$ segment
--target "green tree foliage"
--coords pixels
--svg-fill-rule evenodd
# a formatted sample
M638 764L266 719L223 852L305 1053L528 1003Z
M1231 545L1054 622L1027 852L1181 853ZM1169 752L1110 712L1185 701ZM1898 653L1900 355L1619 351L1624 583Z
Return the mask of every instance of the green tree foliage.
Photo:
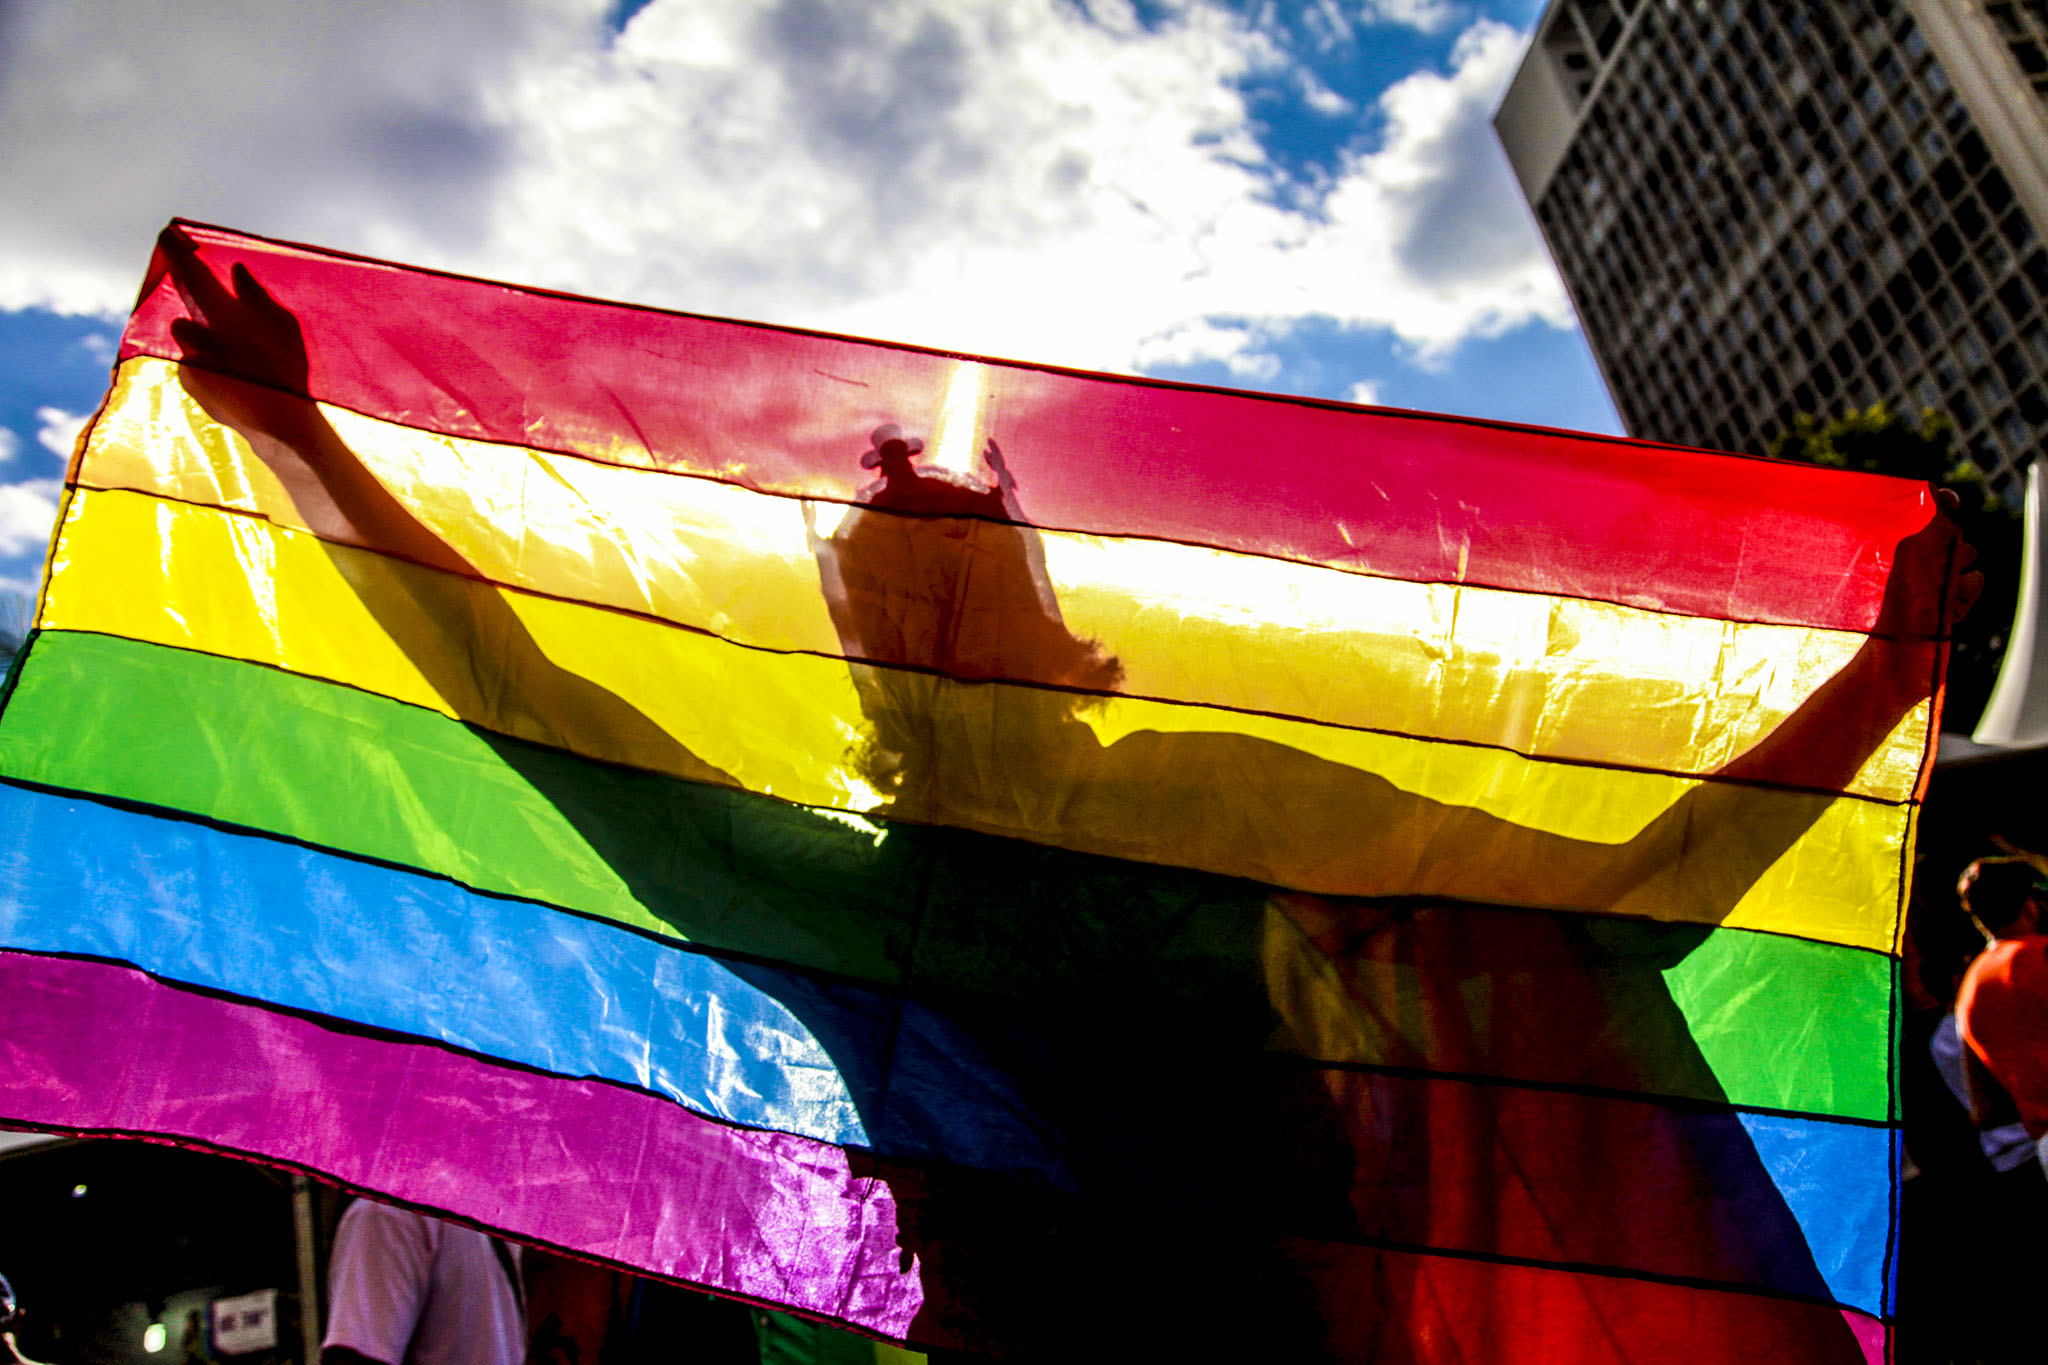
M1767 447L1772 457L1924 481L1954 490L1961 504L1954 516L1966 540L1977 549L1986 587L1970 614L1957 629L1950 661L1944 729L1973 729L1997 677L2017 603L2022 521L2018 511L1992 493L1975 463L1954 450L1954 430L1946 418L1930 409L1923 412L1917 424L1878 404L1829 419L1803 413Z

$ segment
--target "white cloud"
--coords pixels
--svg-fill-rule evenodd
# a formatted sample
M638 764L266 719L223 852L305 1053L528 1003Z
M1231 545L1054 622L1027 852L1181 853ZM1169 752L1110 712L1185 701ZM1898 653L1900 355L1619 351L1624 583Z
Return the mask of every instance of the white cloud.
M0 484L0 558L11 558L42 547L46 544L57 513L57 499L62 487L59 479L37 479L11 484Z
M1508 26L1484 20L1465 30L1453 47L1451 73L1417 72L1390 86L1379 102L1389 127L1383 146L1354 160L1325 205L1332 225L1317 246L1327 253L1328 269L1348 258L1353 265L1352 317L1362 320L1381 314L1424 362L1438 360L1467 336L1494 336L1534 318L1562 327L1570 324L1568 304L1492 133L1490 115L1521 54L1522 36Z
M1427 33L1440 32L1456 22L1462 7L1453 0L1367 0L1362 13L1365 22L1402 25Z
M1339 0L1307 0L1296 11L1297 19L1318 45L1319 50L1326 52L1355 38L1355 26Z
M38 409L36 415L40 426L36 437L43 448L61 459L69 460L78 436L89 419L89 414L72 414L55 407L47 406Z
M19 438L12 430L5 428L0 428L0 463L5 463L11 460L19 449Z
M1334 118L1353 113L1355 108L1351 101L1330 88L1310 70L1303 66L1294 75L1304 103L1318 113L1330 118Z
M1504 24L1476 23L1456 42L1448 71L1414 73L1381 98L1383 140L1354 148L1311 199L1279 194L1238 83L1277 73L1327 114L1341 101L1268 35L1210 0L1177 0L1149 27L1121 0L751 0L718 4L654 0L610 43L598 22L604 0L470 0L426 8L391 0L349 6L346 20L294 7L195 7L164 0L20 0L0 13L0 56L0 195L35 208L0 221L0 306L125 307L156 225L173 212L407 260L649 303L1114 370L1198 354L1264 383L1279 364L1260 344L1307 316L1393 331L1422 362L1530 319L1565 323L1565 303L1487 123L1522 41ZM1442 4L1380 0L1374 18L1435 23Z
M1271 380L1280 371L1278 358L1257 349L1261 338L1255 330L1241 325L1225 325L1206 319L1194 319L1140 341L1131 360L1141 370L1177 369L1212 361L1222 363L1234 377L1249 381Z
M512 60L544 53L560 28L603 0L530 7L517 0L472 0L428 6L381 0L345 5L191 4L176 0L19 0L0 6L0 188L11 209L0 231L0 307L40 302L79 312L120 312L132 300L155 230L174 213L363 247L384 240L440 256L487 233L511 133L498 97Z
M1346 395L1346 401L1367 406L1380 404L1381 385L1376 380L1359 380L1352 385Z

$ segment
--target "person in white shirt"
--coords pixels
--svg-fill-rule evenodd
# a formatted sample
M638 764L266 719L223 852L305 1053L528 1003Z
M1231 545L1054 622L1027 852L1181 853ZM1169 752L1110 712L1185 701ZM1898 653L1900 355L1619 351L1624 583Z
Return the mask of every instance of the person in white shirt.
M524 1318L517 1249L475 1230L400 1208L360 1198L343 1213L334 1244L329 1273L329 1315L322 1350L322 1365L520 1365L525 1355Z

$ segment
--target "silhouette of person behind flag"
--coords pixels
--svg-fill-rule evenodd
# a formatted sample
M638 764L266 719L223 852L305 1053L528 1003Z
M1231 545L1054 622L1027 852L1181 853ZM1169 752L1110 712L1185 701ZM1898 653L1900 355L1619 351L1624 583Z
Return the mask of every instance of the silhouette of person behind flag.
M1924 674L1874 675L1897 656L1869 644L1796 715L1719 775L1738 779L1795 768L1823 790L1765 807L1746 782L1700 783L1623 846L1587 843L1404 791L1382 777L1255 736L1224 731L1133 732L1105 745L1079 716L1122 681L1116 658L1068 629L999 445L983 450L994 484L914 463L923 446L892 424L875 429L861 466L881 472L828 537L812 532L822 583L871 731L858 762L894 817L971 827L1039 827L1034 800L1093 832L1126 828L1141 848L1162 828L1228 828L1246 787L1289 795L1289 830L1333 849L1421 847L1437 857L1508 857L1504 874L1545 878L1587 909L1602 909L1651 878L1667 875L1678 842L1712 842L1711 893L1724 912L1802 835L1926 687ZM1096 1036L1063 1040L1077 1067L1068 1087L1104 1104L1092 1121L1146 1125L1145 1105L1201 1127L1157 1155L1174 1172L1121 1210L1151 1228L1083 1218L1065 1245L1144 1246L1144 1257L1107 1256L1097 1272L1120 1277L1119 1301L1202 1304L1206 1314L1181 1325L1207 1347L1307 1360L1339 1347L1319 1339L1313 1287L1287 1263L1290 1237L1352 1239L1386 1226L1439 1230L1449 1247L1500 1213L1449 1184L1491 1166L1499 1142L1494 1094L1378 1086L1368 1073L1290 1064L1268 1045L1315 1031L1315 1021L1288 1016L1302 978L1321 974L1325 1000L1376 935L1441 936L1445 921L1419 908L1284 892L1269 902L1267 951L1244 963L1250 988L1273 1009L1263 1029L1222 1008L1210 1034L1188 1015L1176 1051L1147 1050L1123 1080L1081 1077ZM1693 1260L1720 1277L1825 1300L1832 1296L1797 1223L1733 1113L1674 1117L1657 1150L1665 1167L1612 1173L1612 1207L1552 1210L1627 1254L1656 1255L1655 1238L1676 1224L1701 1244ZM1590 1048L1610 1017L1609 983L1570 968L1596 956L1575 916L1521 915L1514 950L1548 970L1546 1011L1584 1024ZM1713 1078L1673 1000L1632 999L1636 1029L1693 1056L1661 1059L1668 1073ZM1129 1144L1074 1133L1076 1179L1099 1194L1153 1174L1129 1163ZM1931 628L1917 572L1900 569L1873 635ZM1398 1263L1379 1263L1380 1283L1345 1287L1359 1301L1420 1305L1428 1296ZM1805 1359L1862 1359L1841 1319L1809 1315L1789 1330L1819 1333ZM1071 1335L1115 1335L1120 1308L1069 1303L1043 1316ZM1898 551L1903 564L1956 553L1953 531L1940 519ZM940 1224L972 1217L910 1203L905 1245L944 1240ZM1669 925L1663 948L1672 966L1708 935L1708 925ZM1833 695L1867 686L1879 701L1848 725L1831 713ZM1638 1216L1642 1186L1664 1190L1665 1222ZM1418 1012L1463 1015L1469 1000L1412 1000ZM1976 584L1952 572L1948 609L1965 609ZM1169 1323L1122 1326L1157 1347ZM1456 989L1420 973L1415 990ZM1197 1116L1187 1094L1219 1097Z

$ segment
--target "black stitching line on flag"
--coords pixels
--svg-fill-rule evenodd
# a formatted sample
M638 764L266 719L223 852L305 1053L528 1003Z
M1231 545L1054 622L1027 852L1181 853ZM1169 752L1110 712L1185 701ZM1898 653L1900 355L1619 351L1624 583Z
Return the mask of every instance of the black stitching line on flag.
M1692 921L1666 920L1638 912L1623 912L1601 907L1540 907L1454 896L1403 895L1376 896L1336 896L1330 898L1349 903L1392 906L1413 905L1441 905L1571 916L1582 916L1658 925L1692 925L1718 932L1748 933L1795 940L1841 950L1890 957L1888 950L1783 930ZM127 798L86 793L79 790L0 774L0 783L63 795L75 796L145 812L190 820L237 832L245 832L402 870L416 871L461 885L468 885L447 875L367 855L357 854L265 830L218 821L201 813L185 812ZM408 707L507 742L534 748L549 747L519 737L500 734L417 703L408 702L355 685L293 672L279 666L153 643L104 632L66 629L47 633L85 635L184 653L193 653L319 685L337 687L390 704ZM819 807L741 788L731 788L736 796L824 813L828 818L851 813L876 823L906 827L954 830L959 827L892 816L880 817L829 807ZM674 774L560 750L551 750L582 762L645 774L668 781L686 783L691 780ZM1260 883L1239 875L1203 869L1180 868L1224 881L1252 885L1272 891L1325 894L1271 883ZM979 831L961 831L1061 851L1080 858L1112 858L1116 855L1071 849L1063 845L1033 842L1014 835L983 834ZM529 899L471 886L480 894L519 900ZM568 913L585 913L537 900ZM1148 866L1181 867L1176 864L1143 864Z
M1548 1260L1482 1251L1438 1247L1386 1238L1334 1235L1319 1239L1330 1243L1513 1267L1547 1270L1613 1279L1653 1283L1702 1291L1809 1304L1836 1309L1846 1309L1886 1323L1893 1321L1889 1313L1876 1313L1827 1297L1682 1275L1605 1266L1595 1263Z
M717 945L672 938L652 929L542 900L474 887L447 875L209 818L129 800L0 777L0 784L295 847L446 884L489 900L533 906L629 933L656 946L685 955L764 968L897 1001L895 1025L900 1027L901 1005L917 1002L942 1011L956 1001L944 991L928 991L917 983L882 982ZM1896 1121L1732 1102L1653 1091L1633 1091L1602 1085L1321 1058L1271 1051L1260 1060L1276 1069L1373 1074L1640 1103L1654 1108L1706 1113L1740 1113L1868 1127L1896 1126ZM430 1044L543 1075L564 1074L408 1032L360 1022L166 976L123 958L94 953L18 948L0 942L0 953L102 962L127 967L181 989L232 1000L245 1000L311 1020ZM621 1081L585 1077L677 1104L674 1096ZM967 997L969 1003L987 1008L1007 1003L988 997ZM1524 910L1531 915L1568 916L1573 912ZM1842 945L1826 945L1856 952L1870 951ZM1016 1002L1028 1009L1035 1001Z
M1867 629L1778 618L1695 613L1618 599L1553 593L1534 588L1469 579L1427 575L1403 576L1266 550L1220 545L1181 537L1133 531L1109 531L1049 522L1020 521L966 512L953 518L1068 535L1159 544L1215 551L1379 581L1454 587L1470 586L1505 593L1607 604L1671 618L1830 631L1881 639L1920 640L1926 637L1875 633ZM219 375L258 388L346 411L364 419L444 438L580 460L600 467L667 477L687 478L781 500L834 504L854 509L920 517L928 515L874 507L849 498L752 486L696 470L614 462L584 451L544 445L528 445L483 435L416 426L341 402L273 385L259 378L205 364L187 356L163 354L137 346L125 358L146 358ZM1707 452L1731 458L1760 459L1735 452ZM1667 447L1697 454L1696 447ZM1559 435L1576 436L1581 433L1558 431ZM1766 461L1782 467L1786 461Z
M1336 400L1062 366L780 324L739 319L580 294L378 258L339 249L261 235L175 216L172 225L215 233L228 240L216 244L231 248L237 241L258 243L403 274L421 275L597 308L711 323L751 331L804 337L1131 387L1209 394L1332 412L1372 412L1394 420L1413 420L1485 430L1560 436L1630 449L1692 454L1703 453L1783 467L1786 461L1751 454L1481 417L1357 404Z
M459 573L381 549L327 540L312 531L280 523L261 512L226 507L141 489L80 484L87 491L138 497L264 524L280 534L354 552L529 598L590 610L677 631L761 655L853 663L875 669L940 678L961 686L1003 686L1081 697L1130 700L1199 711L1284 721L1327 731L1377 735L1423 745L1507 754L1535 764L1575 769L1645 775L1718 786L1821 796L1895 809L1915 804L1913 796L1891 798L1825 787L1662 768L1566 755L1533 754L1505 745L1476 740L1423 735L1395 729L1313 719L1291 713L1133 692L1063 686L1023 678L958 676L931 666L753 643L698 626L610 604L595 602L501 581L481 574ZM1918 638L1888 637L1902 643L1919 643ZM336 685L355 686L339 679L319 679ZM261 661L241 660L267 668Z
M1381 1063L1321 1060L1296 1054L1268 1053L1265 1059L1275 1065L1300 1070L1380 1075L1427 1081L1439 1080L1483 1088L1519 1090L1638 1104L1661 1110L1706 1114L1743 1114L1872 1129L1896 1129L1898 1120L1833 1114L1646 1091L1634 1091L1598 1084L1530 1079Z

